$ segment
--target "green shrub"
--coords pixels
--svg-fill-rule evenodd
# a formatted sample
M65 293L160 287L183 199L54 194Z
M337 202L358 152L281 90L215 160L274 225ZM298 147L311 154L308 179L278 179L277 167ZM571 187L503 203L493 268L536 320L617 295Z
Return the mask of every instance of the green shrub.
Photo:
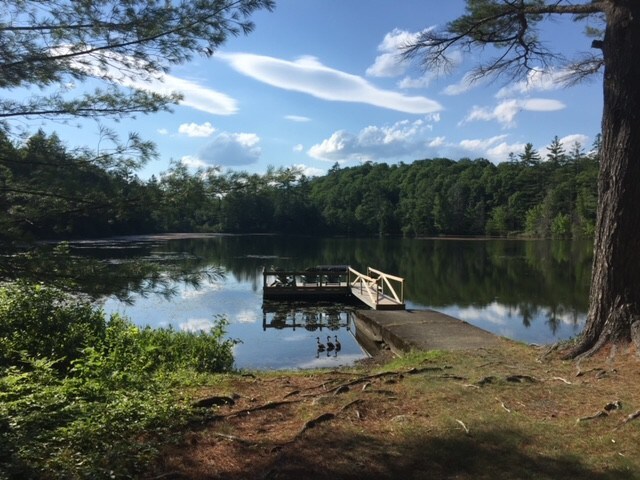
M36 284L17 283L6 285L0 288L0 367L14 365L24 356L56 360L56 369L66 370L74 359L79 358L82 349L101 342L104 338L106 325L104 314L101 310L95 309L89 303L78 300L58 289Z
M150 460L158 453L158 446L172 438L171 432L184 423L193 412L181 393L181 386L191 384L198 374L229 371L233 365L232 349L235 342L224 338L226 321L219 319L209 333L194 333L165 329L139 328L127 319L114 314L108 321L103 312L94 308L87 302L43 285L18 284L0 287L0 480L12 479L129 478L143 471Z

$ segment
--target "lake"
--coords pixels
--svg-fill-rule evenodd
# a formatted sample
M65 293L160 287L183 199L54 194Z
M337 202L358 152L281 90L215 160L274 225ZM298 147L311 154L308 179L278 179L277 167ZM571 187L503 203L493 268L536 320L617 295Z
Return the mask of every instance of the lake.
M102 259L117 269L132 258L161 265L161 274L146 279L143 270L138 278L114 281L113 293L102 300L104 311L122 313L139 325L166 326L195 331L208 328L219 316L228 319L228 336L242 341L235 348L236 367L251 369L309 368L347 365L368 355L354 339L355 330L350 313L353 307L329 304L315 306L271 304L262 308L262 269L271 266L298 271L314 265L348 264L363 272L368 266L405 278L405 301L409 309L429 308L443 312L502 336L529 343L546 344L577 335L583 328L587 311L592 249L592 242L488 239L426 239L380 238L371 239L288 237L269 235L164 235L110 240L76 242L71 244L73 253ZM316 352L317 338L326 343L327 337L342 344L339 352Z

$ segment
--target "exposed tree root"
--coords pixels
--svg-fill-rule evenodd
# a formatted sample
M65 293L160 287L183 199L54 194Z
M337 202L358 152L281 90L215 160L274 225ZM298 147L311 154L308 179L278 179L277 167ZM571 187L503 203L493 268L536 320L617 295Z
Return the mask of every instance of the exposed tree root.
M294 390L290 392L283 396L284 399L288 398L292 396L297 395L300 393L300 390Z
M232 397L226 396L213 396L204 398L198 400L193 403L193 406L197 408L209 408L215 406L230 405L234 405L235 401Z
M623 420L622 424L626 424L640 417L640 410L637 410L637 411L629 415Z
M239 443L246 446L253 446L257 444L257 442L232 435L222 433L218 432L212 432L211 435L229 440Z
M356 399L344 405L339 411L340 413L343 412L349 408L354 405L358 405L365 402L361 399Z
M577 423L596 419L606 417L608 417L608 413L606 411L602 410L591 416L582 417L577 419Z
M511 375L506 377L506 381L511 382L518 383L522 383L526 382L531 383L535 383L539 381L534 377L529 375Z
M265 404L250 408L228 413L223 415L219 415L217 419L224 418L231 418L252 413L257 411L273 409L282 406L301 402L301 400L283 400L281 401L277 401L269 402Z

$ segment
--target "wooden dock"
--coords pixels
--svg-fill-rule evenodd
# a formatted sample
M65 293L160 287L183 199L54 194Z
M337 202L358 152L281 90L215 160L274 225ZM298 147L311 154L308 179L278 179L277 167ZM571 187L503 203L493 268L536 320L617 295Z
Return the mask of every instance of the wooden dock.
M310 268L302 271L290 271L275 269L263 270L263 299L268 300L290 301L295 300L331 300L346 301L355 299L375 310L404 310L404 279L384 273L376 269L368 268L366 275L348 266L340 265L332 266L327 265Z

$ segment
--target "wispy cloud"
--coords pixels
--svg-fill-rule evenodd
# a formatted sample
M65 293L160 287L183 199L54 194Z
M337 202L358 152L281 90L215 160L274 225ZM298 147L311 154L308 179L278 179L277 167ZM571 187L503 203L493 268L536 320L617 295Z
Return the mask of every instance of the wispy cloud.
M436 75L430 72L428 72L418 77L413 77L407 76L398 82L398 87L405 89L412 89L427 88L436 77Z
M489 81L489 77L483 77L476 79L474 77L471 73L467 73L456 83L449 85L443 89L442 93L446 95L454 96L462 94L467 92L475 88L485 84Z
M526 79L504 87L497 92L496 98L504 98L519 95L527 94L538 91L547 91L556 90L564 87L567 76L569 72L565 70L551 70L547 71L539 70L532 70L528 72Z
M178 131L181 134L187 135L189 137L210 137L216 130L211 124L210 122L206 122L200 125L195 123L184 123L179 126Z
M284 118L291 121L296 122L309 122L312 120L309 118L304 116L294 115L286 115Z
M474 106L466 117L462 120L461 124L476 121L497 121L506 128L514 127L516 116L523 110L528 111L547 112L560 110L566 108L565 104L557 100L551 99L533 98L535 99L510 99L502 101L492 109L486 107Z
M238 109L236 100L230 96L194 81L181 78L158 71L149 72L147 63L116 53L107 51L93 54L95 56L101 55L105 61L102 65L97 59L90 61L86 59L72 62L74 67L96 78L107 79L120 85L166 95L176 92L184 95L180 105L185 106L216 115L231 115L237 113ZM54 49L61 53L69 52L70 48L65 46ZM126 66L120 70L117 66ZM122 72L132 72L126 75Z
M277 88L305 93L324 100L363 103L383 108L414 114L424 114L438 111L443 109L438 102L422 96L409 96L393 91L378 88L359 76L333 69L322 64L314 57L305 56L294 61L284 60L272 57L243 53L220 53L217 57L227 61L236 71Z

